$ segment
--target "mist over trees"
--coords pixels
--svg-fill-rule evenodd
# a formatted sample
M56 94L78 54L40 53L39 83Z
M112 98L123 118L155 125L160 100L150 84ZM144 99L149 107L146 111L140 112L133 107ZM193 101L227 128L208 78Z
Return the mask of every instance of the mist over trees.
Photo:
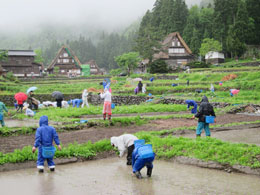
M178 31L191 49L194 54L199 55L201 46L203 40L208 39L216 40L221 44L222 50L229 57L241 56L246 51L246 45L260 45L260 14L259 16L260 5L259 0L199 0L195 1L187 0L156 0L152 9L147 11L144 16L135 22L126 29L119 28L115 31L109 31L96 28L82 24L72 25L54 24L45 24L27 33L22 33L16 32L8 33L0 32L0 49L34 49L43 57L39 60L46 66L49 65L62 45L66 45L71 48L83 64L90 60L95 60L100 67L110 70L118 67L114 57L122 55L124 53L135 51L139 52L142 58L147 59L152 63L152 57L154 53L159 51L160 47L159 42L163 40L169 33ZM197 3L197 5L191 6L189 5Z

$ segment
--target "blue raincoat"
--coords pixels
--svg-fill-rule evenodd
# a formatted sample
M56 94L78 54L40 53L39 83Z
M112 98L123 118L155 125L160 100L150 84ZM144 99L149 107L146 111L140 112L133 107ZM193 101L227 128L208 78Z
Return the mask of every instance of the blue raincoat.
M54 127L50 126L48 126L48 117L46 116L41 116L39 123L40 127L38 128L37 129L35 137L35 140L34 147L38 148L38 152L37 167L41 166L45 166L44 165L45 158L42 155L42 147L45 147L52 146L53 140L54 140L57 145L60 145L60 142L58 136ZM53 162L53 158L48 158L47 160L46 158L49 167L54 166L55 166L55 163Z
M135 148L132 154L132 163L133 173L139 171L145 166L146 166L148 170L148 168L153 168L153 164L152 163L155 157L155 153L153 152L152 147L146 147L149 146L144 144L144 140L137 140L135 141L134 142Z
M192 114L196 114L197 112L197 103L193 100L186 100L185 103L187 104L187 108L188 110L191 105L193 108L191 111Z
M82 99L73 99L75 100L71 100L71 102L74 108L76 106L78 108L79 108L81 103L82 103Z

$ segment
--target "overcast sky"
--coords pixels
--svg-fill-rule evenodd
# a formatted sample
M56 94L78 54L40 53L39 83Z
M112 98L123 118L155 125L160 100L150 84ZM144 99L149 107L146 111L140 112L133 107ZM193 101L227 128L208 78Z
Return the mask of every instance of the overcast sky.
M5 29L11 29L12 31L25 29L29 27L35 27L42 23L53 24L67 24L65 23L74 24L89 24L96 27L101 27L113 29L128 25L138 18L142 17L147 10L152 8L155 0L0 0L0 28L2 32Z

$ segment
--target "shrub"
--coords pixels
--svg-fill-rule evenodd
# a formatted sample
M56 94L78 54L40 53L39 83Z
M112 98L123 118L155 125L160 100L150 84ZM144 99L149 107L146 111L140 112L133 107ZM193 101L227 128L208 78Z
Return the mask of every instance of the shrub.
M204 62L196 61L194 61L189 63L185 66L189 66L191 68L209 68L210 66L211 65Z
M151 63L150 69L150 73L154 74L155 73L167 73L168 71L168 67L165 61L163 60L155 60L155 61Z

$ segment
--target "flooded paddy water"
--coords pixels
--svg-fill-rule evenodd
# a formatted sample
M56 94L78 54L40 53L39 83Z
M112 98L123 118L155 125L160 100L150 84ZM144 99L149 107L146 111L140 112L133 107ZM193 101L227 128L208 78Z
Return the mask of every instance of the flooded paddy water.
M232 194L236 195L241 194L259 194L260 190L260 178L255 176L235 173L227 173L223 171L213 170L201 168L170 162L156 160L154 163L154 170L151 178L146 178L146 167L141 171L144 178L139 180L133 175L131 167L125 165L125 158L121 159L117 158L109 158L100 160L64 165L57 166L57 170L53 173L46 170L43 174L38 173L36 169L28 169L24 170L0 173L0 194L17 195L68 195L75 194L79 195L92 194L135 194L148 195L158 194L162 195L183 194Z
M211 137L223 140L224 141L239 143L243 143L260 145L260 128L252 128L248 129L243 129L235 130L221 131L211 132ZM195 138L196 137L195 132L193 134L189 134L181 135L183 137ZM204 130L201 136L204 137L205 135L205 133Z

